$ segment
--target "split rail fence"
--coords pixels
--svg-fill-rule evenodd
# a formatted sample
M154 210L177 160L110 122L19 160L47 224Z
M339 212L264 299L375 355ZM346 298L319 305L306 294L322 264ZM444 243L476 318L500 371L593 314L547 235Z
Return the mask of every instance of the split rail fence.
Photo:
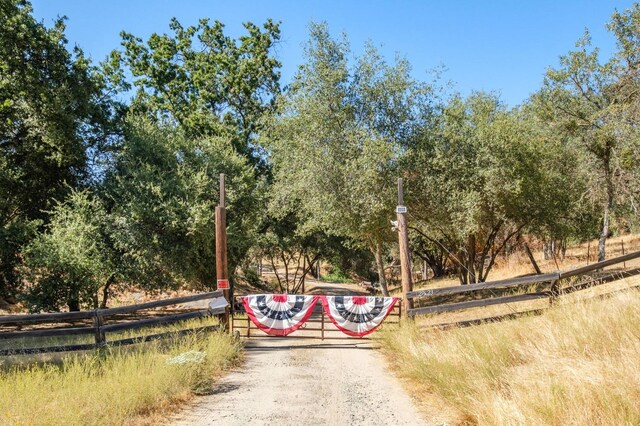
M123 346L176 336L199 331L205 332L219 329L220 325L207 325L124 338L116 336L120 332L177 324L190 319L203 318L224 314L225 307L191 309L177 313L152 313L151 317L140 319L140 311L223 297L223 291L212 292L107 309L75 312L0 316L0 356L90 350L103 348L107 346ZM629 277L640 275L640 268L621 270L602 271L606 267L640 258L639 251L575 269L490 282L420 290L407 293L408 299L413 299L415 307L406 311L409 317L465 310L474 308L547 299L550 305L563 296L606 283ZM326 339L343 339L326 315L319 304L305 326L296 332L296 337ZM232 329L247 337L266 336L254 326L242 310L236 310L232 318ZM488 321L542 312L545 308L537 308L490 317L434 325L440 327L472 325ZM399 322L402 314L402 308L398 302L386 322ZM91 342L68 344L77 336L92 336ZM60 338L64 343L53 345L46 343ZM21 342L23 347L11 347L13 342ZM115 340L107 339L109 333L115 333ZM34 342L40 346L34 347L26 342Z
M176 324L187 320L224 314L225 307L198 309L141 319L135 318L139 311L223 297L222 290L213 292L186 296L114 308L75 312L16 315L0 316L0 339L0 356L89 350L103 348L107 346L123 346L186 334L198 331L204 332L218 329L220 325L206 325L184 329L111 340L107 340L107 333L113 333ZM47 339L73 340L75 336L85 336L93 335L93 342L89 343L66 344L31 347L9 347L12 340L24 343L34 338L38 339L37 343L47 342ZM23 326L30 326L35 324L50 325L52 327L23 330Z
M414 301L414 308L407 311L409 317L423 315L466 310L474 308L531 301L542 299L548 299L551 306L558 298L568 294L588 289L595 286L640 274L640 268L625 270L602 271L604 267L620 264L640 257L640 251L638 251L571 270L540 274L497 281L413 291L407 293L407 298ZM544 308L518 312L486 318L435 325L440 327L472 325L488 321L508 318L526 314L533 314L543 312Z

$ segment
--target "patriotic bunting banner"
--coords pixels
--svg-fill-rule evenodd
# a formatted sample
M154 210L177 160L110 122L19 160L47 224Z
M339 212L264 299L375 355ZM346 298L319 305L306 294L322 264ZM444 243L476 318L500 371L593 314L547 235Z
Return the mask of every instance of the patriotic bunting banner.
M393 308L398 299L394 297L341 296L324 296L321 298L324 310L336 327L346 334L357 337L362 337L374 331L383 321Z
M243 304L246 312L253 323L261 330L268 334L278 336L285 336L297 330L311 315L318 300L318 296L275 294L263 294L261 295L250 295L242 297Z

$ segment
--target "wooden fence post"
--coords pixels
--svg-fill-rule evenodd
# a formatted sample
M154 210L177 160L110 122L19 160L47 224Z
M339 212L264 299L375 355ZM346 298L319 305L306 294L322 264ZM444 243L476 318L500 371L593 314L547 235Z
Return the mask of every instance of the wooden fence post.
M400 260L401 268L401 275L403 295L403 303L407 309L411 309L413 306L413 301L407 297L407 294L413 290L411 271L410 252L408 238L408 232L406 215L407 209L404 205L403 194L403 183L402 178L398 178L398 205L396 209L397 216Z
M228 277L227 256L226 233L226 220L225 197L225 175L220 173L220 199L219 206L215 208L216 238L216 266L217 288L223 290L224 296L229 304L221 318L223 326L230 331L229 322L229 316L233 309L233 289Z
M624 242L622 239L621 242L622 254L624 257L625 253L624 246ZM626 269L626 262L623 262L623 269Z
M101 349L106 346L106 342L105 333L103 329L104 321L103 317L99 310L95 309L93 313L94 314L93 323L95 334L95 344L97 349Z
M554 305L557 299L560 294L559 281L559 279L555 279L557 280L552 281L550 285L550 296L549 301L550 307Z

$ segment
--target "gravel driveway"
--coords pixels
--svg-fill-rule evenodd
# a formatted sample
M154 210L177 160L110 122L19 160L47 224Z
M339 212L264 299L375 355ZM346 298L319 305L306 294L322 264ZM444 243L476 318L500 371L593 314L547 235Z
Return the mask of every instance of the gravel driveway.
M213 394L198 398L194 405L178 414L169 423L176 426L197 425L365 425L417 425L425 423L396 378L388 372L381 354L375 348L375 341L348 339L322 341L310 339L257 337L248 340L246 346L246 362L237 370L231 372L221 380Z

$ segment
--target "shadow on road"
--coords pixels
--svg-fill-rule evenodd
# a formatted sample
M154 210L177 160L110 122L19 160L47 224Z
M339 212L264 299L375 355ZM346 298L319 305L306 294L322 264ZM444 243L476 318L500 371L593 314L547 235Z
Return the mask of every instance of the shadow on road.
M336 295L340 296L355 295L369 295L369 293L365 291L359 290L356 286L352 285L348 288L340 287L340 284L322 284L322 283L312 287L306 294L321 295Z
M377 349L380 347L369 346L347 345L339 345L329 344L315 345L312 344L308 345L294 345L272 346L246 346L245 348L247 352L266 352L286 350L299 349L355 349L370 350Z
M239 389L240 387L239 385L231 383L221 383L212 388L209 392L205 394L210 395L222 394L226 393Z
M377 349L379 346L370 341L336 342L301 343L301 341L304 337L295 338L295 337L267 337L259 340L245 341L245 350L248 352L263 352L298 349L364 349L366 350Z

